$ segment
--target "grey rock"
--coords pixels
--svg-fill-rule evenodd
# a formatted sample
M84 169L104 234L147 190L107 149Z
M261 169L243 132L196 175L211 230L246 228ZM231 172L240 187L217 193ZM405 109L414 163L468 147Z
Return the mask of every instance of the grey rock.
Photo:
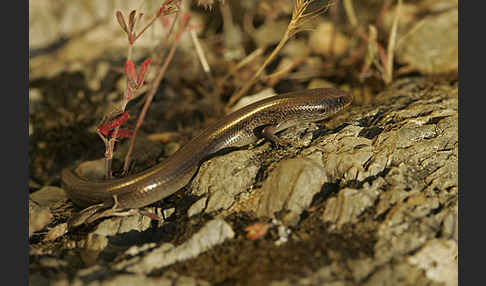
M29 202L29 237L34 233L42 229L53 220L53 216L51 212L48 207L43 207L38 204L35 202L29 199L28 204Z
M129 232L133 230L141 232L149 228L151 224L151 220L150 218L139 213L124 217L113 218L107 219L98 224L92 233L105 236L113 236L117 234L125 233Z
M114 277L102 280L92 281L88 279L82 279L76 278L73 283L69 283L66 279L61 280L52 285L60 286L67 285L105 286L125 285L129 286L133 285L156 286L207 286L211 285L208 282L190 277L177 275L178 276L170 275L165 275L161 277L152 277L141 274L122 273Z
M67 197L63 189L58 187L51 186L47 186L29 195L30 199L34 201L40 205L41 206L45 206L47 207L59 201L65 200L68 198Z
M405 263L400 263L396 264L388 264L380 268L375 272L373 272L367 280L363 283L359 285L371 286L376 285L418 285L422 286L429 285L436 285L438 286L442 284L435 284L430 280L423 276L423 272L419 269L411 266Z
M136 245L132 246L125 251L125 254L129 256L134 256L138 255L138 254L154 248L156 247L156 243L147 243L140 246Z
M191 217L204 211L205 206L206 208L207 199L209 199L205 196L198 200L193 204L192 204L187 213L187 217Z
M310 204L314 195L320 191L321 187L325 180L324 173L324 169L312 160L304 158L296 158L283 161L273 170L259 191L263 194L260 198L256 210L257 216L262 216L273 217L274 213L278 211L285 210L289 211L284 218L284 222L293 225L297 224L300 215Z
M357 221L359 215L374 204L378 196L378 192L372 189L362 190L347 188L340 191L337 198L330 198L326 204L326 208L322 218L324 222L331 222L335 224L340 229L344 224Z
M399 62L411 65L424 74L432 74L445 73L453 71L457 72L458 64L458 8L450 9L440 13L435 13L417 22L414 26L410 28L406 35L398 38L399 42L397 48L397 58Z
M331 230L339 232L343 225L360 223L366 210L374 211L374 215L364 219L377 219L375 233L377 241L374 247L374 256L347 261L355 281L371 283L386 279L399 282L408 270L413 273L407 283L431 283L430 279L424 277L418 269L404 263L403 258L422 247L441 231L443 236L451 238L457 237L457 214L451 201L457 200L458 185L457 180L457 148L458 144L457 105L457 89L446 86L436 86L434 90L424 93L412 91L422 80L406 79L395 83L401 89L397 90L393 86L379 97L375 106L361 107L349 111L348 118L353 118L353 112L357 113L356 120L335 133L325 135L305 143L311 144L293 159L280 160L269 166L268 176L263 180L261 188L250 191L248 201L255 196L258 204L249 202L245 210L255 210L258 215L268 216L282 210L288 210L288 202L293 189L292 175L309 168L320 171L311 177L319 183L311 183L316 188L326 182L343 185L355 181L364 183L358 188L344 188L325 202L323 221L331 223ZM442 205L447 205L446 209L440 209ZM398 258L401 262L393 265ZM312 192L308 198L316 193Z
M110 271L102 267L97 266L93 266L77 272L76 277L70 281L66 276L62 274L54 281L49 284L33 284L36 285L53 285L58 286L71 285L102 286L125 285L144 285L149 286L153 285L162 286L166 285L189 286L209 286L210 284L206 281L186 276L169 273L164 274L163 276L155 277L148 276L144 274L124 273L120 273L114 276L110 275Z
M443 283L448 286L453 286L458 285L458 270L457 266L458 260L458 246L456 241L452 240L435 239L428 242L419 252L408 258L409 263L418 267L426 272L426 277L434 281Z
M326 171L327 178L326 182L334 182L339 179L354 180L362 180L367 177L375 175L385 167L383 166L378 168L374 167L367 170L364 166L373 156L373 150L371 146L371 140L363 137L357 137L363 128L358 126L349 125L341 130L338 134L331 135L322 137L318 139L315 146L308 149L304 154L318 150L322 152L322 158L323 166Z
M103 282L101 285L106 286L129 285L134 285L155 286L170 286L174 284L170 279L164 278L160 278L148 277L144 275L134 274L123 274L116 276L112 279Z
M62 260L50 257L45 257L39 260L41 266L42 265L43 267L54 268L58 268L66 267L67 265L67 261Z
M85 249L96 251L102 251L108 244L108 240L105 236L93 233L90 233L87 237L87 239L85 245Z
M250 189L256 177L259 167L255 161L255 157L258 151L251 151L244 150L232 152L224 156L217 157L202 164L199 171L191 184L192 194L197 196L208 195L208 200L205 212L210 212L229 208L235 201L235 197Z
M59 237L67 233L68 229L68 224L66 223L62 223L60 224L59 224L50 229L49 230L44 239L45 241L50 240L54 240Z
M286 280L272 282L270 285L273 286L282 286L293 285L297 286L318 285L344 286L349 284L339 273L339 265L336 263L332 263L332 264L321 268L306 277L303 277L295 280L291 280L285 279Z
M369 144L361 147L370 148L372 156L364 163L358 159L353 167L351 158L343 165L344 159L333 165L327 164L330 181L350 177L350 170L357 170L358 180L371 179L371 185L376 184L372 191L373 196L353 200L353 196L363 196L370 191L370 185L365 184L357 190L344 189L339 191L338 196L327 199L324 219L332 222L332 226L341 226L347 223L355 224L363 207L375 208L374 219L385 216L377 225L376 237L377 241L374 247L374 256L348 261L348 265L356 282L366 281L366 285L374 285L391 280L393 285L418 285L434 283L429 276L424 277L421 270L406 264L403 258L427 244L440 233L445 238L457 239L457 195L458 191L457 174L457 147L458 143L457 108L457 90L440 85L435 91L424 94L408 92L407 79L399 83L402 92L407 92L407 97L401 97L399 93L388 97L384 94L383 101L388 102L386 109L382 108L371 110L365 114L374 119L373 126L365 126L358 134L363 135L366 128L379 127L382 131L371 139ZM331 145L320 148L323 157L328 157L331 152L350 152L338 145L337 141L324 136L321 140ZM370 166L376 162L380 162L375 170L370 173ZM446 206L441 210L441 204ZM392 261L402 261L397 264Z
M166 266L179 261L183 261L195 257L201 253L206 251L215 246L224 242L225 240L233 238L235 234L230 226L223 220L216 219L209 222L197 233L186 242L176 247L166 244L160 246L141 258L137 257L130 261L119 263L116 268L123 268L127 271L135 273L148 273L152 270Z
M89 266L94 265L97 261L100 254L108 245L108 240L106 236L101 235L94 233L89 233L87 238L84 242L84 248L81 253L81 257L84 263Z
M457 202L456 200L455 206L452 207L452 209L447 210L447 213L443 221L442 232L444 237L454 239L457 243L458 239L458 228L459 224L458 217L458 207Z

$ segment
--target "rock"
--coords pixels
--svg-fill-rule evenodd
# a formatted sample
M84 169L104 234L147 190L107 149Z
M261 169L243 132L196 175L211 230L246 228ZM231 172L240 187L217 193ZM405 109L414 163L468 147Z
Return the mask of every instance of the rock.
M229 225L221 219L216 219L207 223L203 228L184 243L176 247L169 244L163 244L146 255L141 258L137 257L134 259L127 261L123 261L116 266L117 269L124 269L127 271L135 273L148 273L155 269L163 267L179 261L183 261L195 257L201 253L206 251L215 246L224 242L225 240L233 238L235 234Z
M431 281L424 276L421 270L411 266L405 263L400 263L396 264L388 264L380 268L376 271L371 274L370 276L362 285L370 286L383 284L384 283L390 283L390 285L434 285Z
M46 207L48 207L52 205L57 202L68 199L63 189L58 187L51 186L47 186L29 195L30 199L34 201L41 206Z
M270 284L272 286L288 286L293 285L297 286L314 285L321 285L342 286L349 285L349 282L345 281L345 277L340 277L338 273L337 274L339 267L336 262L331 264L331 265L321 268L306 277L298 279L294 279L290 280L288 279L280 281L275 281Z
M210 212L229 208L235 201L235 197L250 189L256 177L259 167L255 161L255 157L260 151L251 151L243 150L229 153L225 156L217 157L202 164L196 176L191 183L191 193L196 196L209 195L205 212Z
M393 87L380 96L375 105L381 107L359 108L361 116L335 134L317 138L312 146L303 150L302 155L314 154L316 160L321 160L327 177L326 182L334 183L339 181L341 186L353 181L364 182L361 187L340 189L336 197L332 196L326 200L322 220L331 222L331 230L335 232L349 224L356 228L363 224L376 223L376 241L373 251L373 256L348 260L349 269L356 282L360 284L373 285L389 281L395 285L412 285L429 283L438 279L431 274L424 276L422 270L407 263L404 258L409 256L415 250L424 248L440 234L443 238L457 239L457 148L458 144L457 109L457 89L442 85L430 88L423 92L410 91L410 88L420 86L419 91L430 85L420 80L403 80L394 84L401 87L398 92ZM363 215L365 210L375 212L372 220ZM438 267L457 267L457 261L448 261L454 266L444 266ZM421 261L423 270L426 263ZM432 273L438 270L431 268Z
M46 241L50 240L54 240L59 237L60 237L66 233L67 233L68 229L68 227L67 223L61 223L50 229L44 239Z
M89 266L94 265L97 261L100 254L108 245L108 237L94 233L90 233L85 241L84 248L81 254L81 257L84 263Z
M326 178L324 176L324 168L312 160L304 158L296 158L283 161L273 170L258 192L262 193L255 211L258 216L273 217L275 212L283 210L289 211L284 216L284 223L292 225L297 225L300 215L310 204L314 195L319 192Z
M458 66L458 8L437 14L433 14L419 21L409 29L408 33L398 38L398 42L396 54L398 62L409 65L413 67L423 74L436 74L453 72L457 72Z
M66 280L56 281L56 283L51 285L57 286L72 285L105 286L128 285L160 286L209 286L210 284L205 281L186 276L166 275L162 277L153 277L142 274L129 274L123 273L118 275L111 278L105 279L101 281L85 279L90 282L85 283L82 279L76 278L73 284Z
M414 255L408 258L409 263L418 267L426 272L426 275L430 280L443 283L448 286L453 286L458 285L458 246L456 241L452 240L435 239L435 240L430 241L418 252Z
M454 206L449 210L447 210L447 213L444 219L442 227L442 232L444 237L454 239L457 243L458 241L458 228L459 224L458 217L458 206L457 201L456 201Z
M77 175L81 177L86 178L93 180L103 180L105 176L105 158L101 158L95 160L89 161L85 161L76 166L75 170L74 170Z
M33 201L29 199L29 237L34 233L42 229L53 220L53 217L48 207L43 207Z
M60 268L68 266L66 261L64 260L54 258L50 257L45 257L40 260L40 264L45 267L54 268L60 269Z
M355 189L347 188L340 191L337 198L330 198L326 204L326 208L322 218L324 222L332 222L340 229L344 224L358 221L358 217L369 207L373 206L378 196L378 191L369 188L365 190L357 190Z
M126 233L132 231L136 231L140 232L145 230L149 228L151 224L151 219L148 217L137 212L136 214L124 217L117 217L103 220L102 222L98 224L92 233L105 236L113 236L119 234Z
M263 99L270 97L275 96L275 91L271 88L268 88L264 89L258 93L253 95L245 96L238 100L236 104L231 108L231 112L233 112L245 106Z
M123 274L116 276L112 279L103 282L104 286L128 285L135 285L154 286L158 285L163 286L168 286L173 285L173 281L169 279L165 278L160 278L148 277L144 275L130 274ZM192 284L187 284L190 285Z
M156 247L156 244L154 243L147 243L140 246L136 245L132 246L128 249L125 252L126 255L131 256L135 256L148 250L152 249Z
M205 197L202 197L202 198L198 200L193 204L192 204L187 213L187 217L191 217L204 211L205 206L206 208L207 199L209 198Z
M29 114L33 114L41 110L41 107L44 100L43 95L41 90L37 88L29 88Z

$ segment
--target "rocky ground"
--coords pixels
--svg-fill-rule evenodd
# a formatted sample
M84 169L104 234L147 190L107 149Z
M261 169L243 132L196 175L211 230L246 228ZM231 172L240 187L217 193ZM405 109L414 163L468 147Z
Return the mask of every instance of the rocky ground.
M326 282L335 285L376 285L380 280L396 285L454 284L457 278L458 202L457 169L458 128L457 123L457 85L446 82L435 82L419 78L410 78L399 81L377 97L377 101L371 105L351 107L324 123L299 126L283 132L282 137L297 140L291 149L280 150L263 141L252 148L228 153L205 162L183 196L189 197L167 217L167 222L152 223L148 217L140 215L105 220L93 227L66 234L52 241L47 238L63 221L54 219L47 234L34 236L30 245L31 265L31 281L54 280L60 285L68 282L92 285L128 280L140 283L182 283L176 285L247 285L266 282L275 285L315 285ZM31 195L32 218L62 217L69 202L58 187L45 187ZM252 240L244 229L249 226L264 231L262 240Z

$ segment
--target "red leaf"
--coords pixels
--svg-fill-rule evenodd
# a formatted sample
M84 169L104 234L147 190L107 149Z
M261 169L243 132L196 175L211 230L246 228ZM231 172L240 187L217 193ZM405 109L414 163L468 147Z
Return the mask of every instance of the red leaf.
M125 110L125 112L121 114L121 115L114 119L105 123L99 125L97 129L98 129L99 133L100 131L103 135L107 136L111 133L110 130L111 130L122 125L129 117L128 111L127 113Z
M127 26L124 19L123 14L121 11L117 11L116 13L116 17L119 24L124 31L128 34L128 31Z
M157 18L160 17L160 16L162 12L165 8L165 4L162 4L162 5L159 9L155 17Z
M109 132L109 128L104 125L99 125L101 126L98 126L97 130L104 135L107 136Z
M186 12L181 20L180 25L183 29L185 28L191 17L190 13L188 12Z
M136 10L133 10L129 15L129 31L132 32L133 32L133 29L135 24L135 20Z
M174 0L166 0L161 6L158 11L155 17L157 18L160 17L161 14L164 13L164 15L167 15L173 12L173 10L175 10L171 5L173 1ZM174 4L177 5L177 3Z
M143 81L146 73L148 69L149 65L152 59L148 58L142 63L142 65L139 72L137 83L137 90L143 83Z
M117 138L129 138L132 134L133 131L129 129L119 129L117 134L116 137ZM110 136L113 136L113 131L111 131L110 134Z
M187 25L191 17L189 12L186 12L181 20L179 24L180 25L180 29L176 35L175 40L178 41L182 35L187 29Z
M135 66L131 60L127 59L125 65L125 73L129 79L130 79L135 82L137 81L137 76Z

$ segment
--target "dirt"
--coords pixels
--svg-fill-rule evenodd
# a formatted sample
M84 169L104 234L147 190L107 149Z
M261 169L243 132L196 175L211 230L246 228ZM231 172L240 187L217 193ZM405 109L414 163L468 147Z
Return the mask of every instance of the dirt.
M292 231L291 239L288 243L278 246L274 243L277 237L275 228L270 231L263 240L252 241L245 238L245 233L240 229L236 239L218 246L194 259L182 262L153 273L155 275L161 275L166 271L174 271L182 275L189 273L193 276L208 281L217 285L266 285L273 281L302 277L314 272L323 266L337 263L345 267L345 259L372 256L375 240L370 229L363 225L356 229L351 226L347 227L340 233L329 232L320 218L322 214L322 203L321 208L314 211L308 215L296 229ZM246 218L231 219L227 220L233 225L250 225L253 221ZM353 281L350 275L348 281Z

